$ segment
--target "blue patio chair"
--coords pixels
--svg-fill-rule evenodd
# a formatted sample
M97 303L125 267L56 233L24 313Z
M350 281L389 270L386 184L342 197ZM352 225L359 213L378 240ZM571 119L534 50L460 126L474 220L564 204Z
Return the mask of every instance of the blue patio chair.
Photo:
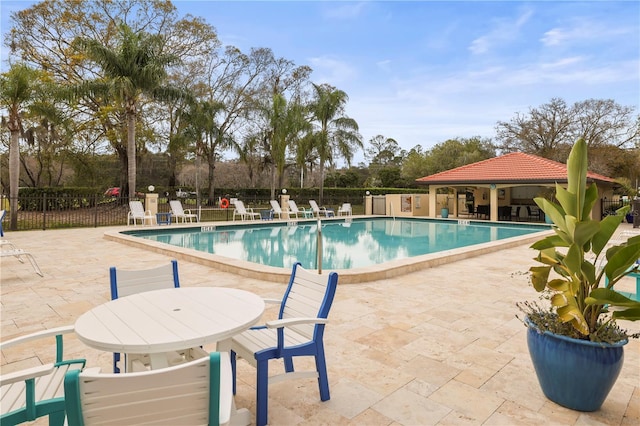
M215 425L227 423L247 425L251 416L246 409L235 411L232 390L232 377L228 354L213 352L209 356L187 363L162 369L126 374L103 374L96 372L69 372L64 379L65 400L69 426L97 424L130 425L139 424L202 424Z
M296 263L293 267L289 283L282 301L266 300L267 302L280 303L279 319L267 322L264 326L252 328L226 341L219 344L219 350L230 350L233 375L233 389L235 395L236 383L236 357L242 358L257 368L256 415L256 425L262 426L268 423L268 383L293 378L317 378L319 387L320 399L324 401L329 400L330 396L323 340L324 329L337 286L338 273L320 274L306 270ZM312 355L315 359L315 370L306 372L294 371L293 357ZM278 376L268 377L268 361L281 358L284 360L285 372Z
M170 264L143 270L124 270L113 267L110 268L110 278L111 300L130 295L148 291L180 287L177 260L172 260ZM121 372L118 363L121 358L121 353L113 353L113 370L115 374ZM133 360L127 360L128 363ZM146 365L148 363L142 362Z
M23 370L5 373L4 368L0 380L0 424L8 426L35 420L40 417L49 416L49 425L62 426L65 420L65 407L63 381L66 371L81 371L85 365L85 359L64 360L63 341L63 335L74 331L73 325L45 330L22 336L0 343L0 349L7 357L11 347L46 338L55 338L55 362Z

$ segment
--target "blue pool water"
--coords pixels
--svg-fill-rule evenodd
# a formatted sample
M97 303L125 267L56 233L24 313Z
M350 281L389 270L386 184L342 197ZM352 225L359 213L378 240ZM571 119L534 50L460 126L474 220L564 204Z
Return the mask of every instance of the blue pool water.
M321 223L323 250L322 269L350 269L385 263L392 260L406 258L489 242L548 230L549 226L477 222L467 221L463 224L453 221L414 219L369 218L343 221L328 220ZM288 223L264 222L231 226L206 226L190 228L175 228L167 227L162 229L127 231L126 234L180 247L189 248L222 256L275 267L290 268L297 260L308 268L317 268L317 243L318 221Z

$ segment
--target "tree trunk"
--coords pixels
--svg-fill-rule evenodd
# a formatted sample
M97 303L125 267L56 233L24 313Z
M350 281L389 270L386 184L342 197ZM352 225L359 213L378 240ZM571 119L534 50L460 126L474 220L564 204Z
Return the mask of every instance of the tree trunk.
M324 171L325 169L324 164L324 160L320 158L319 171L320 175L320 179L319 188L320 188L319 195L319 205L323 205L323 199L324 179Z
M10 181L10 196L9 200L10 204L10 230L14 231L17 230L18 193L19 189L19 176L20 172L19 149L19 141L20 133L17 124L14 126L11 122L10 133L9 167Z
M128 168L128 193L129 199L134 198L136 193L136 153L135 130L136 120L135 103L130 102L127 109L127 146Z

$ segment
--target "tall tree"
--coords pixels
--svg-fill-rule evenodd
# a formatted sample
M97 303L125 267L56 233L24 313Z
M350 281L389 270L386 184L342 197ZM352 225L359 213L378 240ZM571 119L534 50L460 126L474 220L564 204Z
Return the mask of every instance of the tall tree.
M584 101L576 102L573 106L575 121L573 130L572 141L582 138L587 142L589 150L607 145L620 148L631 147L636 143L640 142L640 116L634 114L634 107L618 105L613 99L589 99Z
M136 191L136 121L139 100L145 94L157 99L168 99L178 97L183 93L175 88L163 85L167 77L166 67L178 62L176 55L162 54L163 37L142 32L135 33L127 24L121 24L119 28L121 40L119 45L115 50L105 46L97 39L79 38L74 42L88 57L100 66L106 78L82 83L75 88L79 95L100 96L112 96L123 103L127 126L128 193L129 197L134 198Z
M0 105L8 111L8 117L2 117L2 125L7 127L10 133L9 164L10 210L10 230L17 230L17 216L20 164L19 142L22 132L22 115L25 109L29 107L39 88L39 73L21 62L12 66L9 71L0 75Z
M313 133L315 149L318 153L320 175L321 179L320 186L319 203L323 203L324 175L325 166L328 162L332 163L339 156L345 159L349 166L357 147L363 149L362 136L358 133L359 127L355 120L345 115L345 106L348 100L348 96L345 92L327 84L318 85L313 83L313 100L310 105L311 116L316 125L316 129Z
M569 107L563 99L553 98L550 102L537 108L531 108L527 114L517 113L515 118L508 122L498 122L496 128L499 144L498 148L505 152L520 151L534 154L563 162L576 139L584 138L589 147L590 154L594 149L605 146L614 146L622 148L632 147L640 141L640 116L636 115L634 108L622 106L609 99L590 99L574 103Z
M429 165L429 174L437 173L490 158L495 157L496 153L490 139L483 139L479 137L474 137L470 138L465 138L451 139L436 145L426 153Z
M142 31L164 37L162 53L175 55L183 61L183 65L170 68L171 72L181 75L184 81L201 82L204 77L196 78L195 70L203 74L204 53L215 51L220 47L215 30L201 18L190 16L180 17L176 8L170 0L94 0L90 1L44 0L11 14L11 25L9 36L3 40L10 53L10 61L20 58L34 67L44 69L59 86L78 84L84 80L96 80L104 77L101 68L89 61L72 46L72 41L79 37L96 40L115 51L120 45L119 23L125 23L136 32ZM74 111L78 129L73 140L75 151L97 153L114 150L120 161L121 168L119 176L120 186L125 186L128 167L127 154L127 132L124 108L113 105L113 97L87 97L70 106ZM164 149L173 135L166 124L167 111L154 114L155 100L143 96L140 100L138 120L137 143L140 150L145 149L152 141L157 149ZM172 164L183 160L171 154ZM183 155L184 150L177 150L176 155ZM188 67L187 72L182 72L183 67Z
M365 150L365 154L371 165L372 164L383 166L393 164L398 166L401 161L401 150L396 140L392 138L387 138L382 135L376 135L369 140L369 147Z
M498 148L505 152L519 151L533 154L558 161L566 157L567 143L571 142L572 128L575 121L575 113L561 98L553 98L549 103L536 108L530 108L528 114L517 113L515 117L508 122L498 122L496 128L497 138L501 143Z

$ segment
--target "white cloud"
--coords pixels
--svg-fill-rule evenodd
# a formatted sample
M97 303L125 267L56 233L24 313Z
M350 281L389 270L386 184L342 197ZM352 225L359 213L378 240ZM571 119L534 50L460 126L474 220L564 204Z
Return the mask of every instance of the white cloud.
M358 73L356 69L346 62L327 56L322 56L320 57L314 57L309 59L309 64L313 69L312 81L316 83L328 83L339 88L341 83L355 79Z
M390 72L391 70L391 61L389 60L381 60L383 61L378 61L376 64L379 69L385 72Z
M519 33L521 29L529 20L534 13L530 10L526 10L520 14L515 21L508 20L500 18L495 20L494 28L486 34L473 40L468 48L472 53L478 55L486 53L496 46L501 46L509 43L518 38Z
M583 18L575 18L564 26L554 28L545 32L543 36L540 40L544 46L564 46L578 43L589 42L595 40L602 42L614 38L618 38L626 36L633 37L637 37L637 29L623 26L618 26L605 22L599 22Z
M331 2L327 3L335 7L326 8L323 12L323 15L328 18L339 19L352 19L360 16L366 6L366 2Z

